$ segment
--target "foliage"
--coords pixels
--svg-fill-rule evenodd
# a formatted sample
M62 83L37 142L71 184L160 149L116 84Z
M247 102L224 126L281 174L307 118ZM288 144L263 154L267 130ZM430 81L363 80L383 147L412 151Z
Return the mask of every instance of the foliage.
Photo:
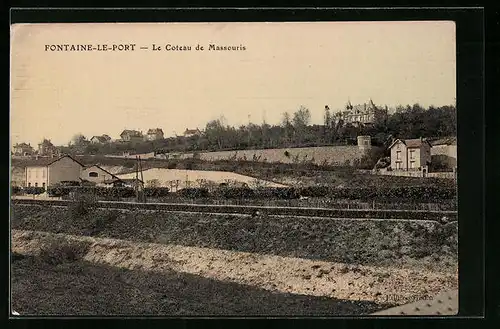
M71 203L69 209L72 217L78 219L84 217L88 215L96 208L97 204L95 197L93 195L83 194L76 194L73 203Z
M148 187L144 188L145 197L164 197L168 195L169 195L169 188L165 187Z
M41 194L45 192L45 188L41 187L24 187L23 190L25 194L36 195Z
M201 198L208 197L210 194L207 188L186 188L176 192L179 196L183 197L194 198Z
M11 186L11 194L14 195L18 195L23 193L23 189L21 187L17 186Z
M400 138L437 137L456 136L456 108L452 106L430 107L426 109L418 104L404 106L398 106L395 113L388 115L387 119L372 126L362 126L358 127L345 123L341 120L333 120L336 112L325 109L325 123L318 125L310 125L311 114L310 110L302 106L296 111L283 113L281 121L273 126L264 122L260 125L252 123L238 127L229 126L223 117L208 122L202 135L189 137L179 136L158 140L133 143L123 142L116 142L101 144L89 144L82 135L75 136L75 142L63 150L67 154L83 153L100 155L109 154L120 155L124 152L143 153L156 152L157 154L173 152L193 152L231 150L246 149L259 149L335 145L355 144L357 135L371 135L374 145L385 146L389 137Z
M56 265L68 262L73 262L78 260L82 258L88 250L90 245L88 242L80 241L68 241L62 238L51 242L48 245L41 248L40 259L45 262L52 265Z
M130 187L110 187L112 188L104 187L82 186L55 186L48 188L48 192L49 196L53 196L57 197L69 195L71 191L78 195L92 195L101 197L120 198L129 198L135 196L135 190Z

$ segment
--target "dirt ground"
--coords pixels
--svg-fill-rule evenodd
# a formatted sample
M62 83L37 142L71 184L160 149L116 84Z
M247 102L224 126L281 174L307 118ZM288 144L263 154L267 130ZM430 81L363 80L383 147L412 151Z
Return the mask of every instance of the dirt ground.
M41 274L54 275L62 267L71 271L82 262L93 263L91 267L110 266L116 270L140 271L145 277L163 275L187 276L205 281L214 282L214 286L235 284L242 289L250 289L266 292L272 295L297 296L304 298L328 298L332 301L339 300L356 308L358 312L371 311L376 308L405 303L409 300L428 299L442 291L457 288L457 278L454 274L361 266L351 266L344 264L285 257L204 248L138 243L120 240L51 234L43 232L14 231L12 237L12 251L18 254L34 256L45 260L45 266ZM24 292L24 280L30 280L25 272L16 272L14 262L12 275L14 280L13 291ZM60 252L60 247L65 245L74 246L83 251L69 260L76 263L72 265L64 265L67 261ZM47 259L46 251L56 244L58 252ZM13 305L18 312L31 306L21 303ZM320 305L319 308L308 310L316 314L324 314ZM333 314L351 314L337 312L350 312L342 307ZM76 272L85 278L90 274L85 271ZM281 314L282 311L268 310L272 314ZM286 314L295 314L293 308ZM41 266L39 262L28 266ZM246 308L246 314L253 309ZM28 294L39 293L35 291Z

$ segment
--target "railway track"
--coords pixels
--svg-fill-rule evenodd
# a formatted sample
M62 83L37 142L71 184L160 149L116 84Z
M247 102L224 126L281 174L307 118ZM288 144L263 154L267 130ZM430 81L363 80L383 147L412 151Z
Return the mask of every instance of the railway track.
M184 204L174 203L143 203L112 201L97 201L97 208L145 210L155 210L160 211L210 213L247 215L264 214L272 216L292 216L313 217L336 218L371 219L389 219L412 220L421 220L442 221L445 217L447 222L457 221L457 211L451 211L402 210L364 209L341 209L319 208L287 207L237 205ZM58 206L66 207L75 201L68 200L49 200L11 199L12 204L21 205Z

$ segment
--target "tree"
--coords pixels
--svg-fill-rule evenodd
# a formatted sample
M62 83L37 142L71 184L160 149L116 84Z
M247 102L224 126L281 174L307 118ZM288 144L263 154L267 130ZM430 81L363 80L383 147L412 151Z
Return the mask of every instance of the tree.
M293 126L296 128L305 127L309 125L311 116L309 109L305 108L304 106L300 106L299 110L294 113L293 118Z
M71 138L70 145L80 146L86 143L87 141L86 137L83 134L79 133L75 135Z

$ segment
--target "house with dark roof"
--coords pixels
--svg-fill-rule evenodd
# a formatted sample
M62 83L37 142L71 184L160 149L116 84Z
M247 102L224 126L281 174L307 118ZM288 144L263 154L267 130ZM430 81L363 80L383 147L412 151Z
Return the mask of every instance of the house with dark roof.
M46 188L55 184L65 181L69 181L80 182L80 174L83 164L68 155L65 155L56 159L52 158L41 158L36 160L36 162L25 167L25 186L30 187L42 187Z
M129 130L125 129L120 135L122 141L127 142L139 142L144 141L144 137L142 133L142 132L135 130Z
M13 154L19 156L29 156L33 154L34 152L34 148L28 143L29 144L23 143L18 143L13 146Z
M389 147L391 154L391 164L390 168L393 170L403 170L407 171L416 170L421 170L425 167L426 168L431 162L431 149L432 147L428 140L421 138L416 139L395 139Z
M49 156L58 154L58 151L56 147L52 144L50 140L44 138L42 142L38 144L38 155L43 156Z
M108 137L110 136L103 134L105 135L97 136L93 136L90 140L91 143L96 144L103 144L108 143L111 141L111 137Z
M146 136L146 139L150 141L155 140L159 140L164 138L164 134L162 130L163 129L157 128L153 129L149 129Z
M202 133L201 132L198 128L194 129L189 129L187 127L183 134L183 136L187 138L187 137L200 136L201 136Z

